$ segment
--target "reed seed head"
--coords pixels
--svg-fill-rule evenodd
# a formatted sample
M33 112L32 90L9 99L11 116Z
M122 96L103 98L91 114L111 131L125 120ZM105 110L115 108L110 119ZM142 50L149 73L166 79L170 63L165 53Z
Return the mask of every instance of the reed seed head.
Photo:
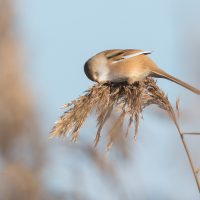
M95 146L98 144L101 134L102 129L106 122L110 117L113 111L117 111L119 114L117 119L110 131L109 135L109 139L108 146L112 144L115 138L115 134L122 126L127 116L129 121L127 128L126 135L128 134L132 123L136 124L135 125L135 134L134 138L136 138L138 132L139 122L142 113L145 108L151 104L155 104L166 111L180 132L174 111L166 95L157 85L153 78L148 77L142 81L129 84L125 82L121 83L112 83L96 84L85 92L85 94L81 96L77 99L64 106L66 110L59 120L56 123L51 132L51 136L60 136L64 137L68 134L71 134L71 141L75 143L78 139L79 133L81 128L89 115L94 111L96 115L97 119L97 131L95 141Z

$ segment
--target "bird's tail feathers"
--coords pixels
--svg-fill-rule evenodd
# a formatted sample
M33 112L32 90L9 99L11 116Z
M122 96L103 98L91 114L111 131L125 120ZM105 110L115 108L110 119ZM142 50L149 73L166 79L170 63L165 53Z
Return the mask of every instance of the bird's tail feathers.
M164 78L176 83L182 86L195 93L199 95L200 95L200 90L180 80L176 78L171 75L160 69L157 69L152 72L152 76L160 78Z

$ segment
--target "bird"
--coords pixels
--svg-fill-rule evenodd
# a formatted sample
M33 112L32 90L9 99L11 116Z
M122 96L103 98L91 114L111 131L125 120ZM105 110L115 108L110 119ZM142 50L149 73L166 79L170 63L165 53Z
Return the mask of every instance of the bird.
M128 84L132 84L136 82L144 80L147 76L158 78L164 78L176 83L197 94L200 95L200 90L180 80L169 74L157 66L157 65L149 56L153 51L147 51L136 49L113 49L111 50L106 50L99 53L95 55L86 61L84 67L84 71L87 77L92 81L99 83L113 82L114 83L127 82Z

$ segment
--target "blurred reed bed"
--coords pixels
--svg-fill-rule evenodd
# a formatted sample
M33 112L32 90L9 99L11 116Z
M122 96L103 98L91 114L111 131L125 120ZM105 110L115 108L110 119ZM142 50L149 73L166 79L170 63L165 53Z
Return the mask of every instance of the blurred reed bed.
M13 8L14 1L8 0L0 0L0 114L0 174L1 178L0 185L0 199L11 200L18 199L23 200L28 199L32 200L45 198L46 194L44 187L40 179L40 173L43 166L44 153L45 145L41 145L40 134L40 129L35 117L35 108L33 105L32 95L25 78L23 57L20 44L15 27L15 22L16 16Z

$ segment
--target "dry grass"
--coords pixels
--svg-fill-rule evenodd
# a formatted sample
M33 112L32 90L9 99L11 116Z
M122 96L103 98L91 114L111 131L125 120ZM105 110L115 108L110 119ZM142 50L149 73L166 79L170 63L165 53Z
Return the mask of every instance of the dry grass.
M185 133L182 133L177 122L176 116L174 111L166 95L157 85L155 81L150 77L148 77L144 80L133 84L123 83L113 83L97 84L88 90L87 90L85 95L81 96L77 99L68 104L63 105L67 110L56 123L51 132L51 137L58 136L64 137L68 134L71 134L71 142L77 142L79 134L81 128L89 115L94 111L97 117L97 131L95 141L95 146L97 145L100 139L102 129L105 124L112 116L113 111L118 111L118 116L114 123L112 127L108 132L108 136L109 140L107 146L108 150L110 148L113 142L121 136L124 132L122 129L125 120L128 116L129 121L126 132L123 136L127 136L130 128L134 121L135 127L135 132L134 139L136 139L138 131L139 123L140 118L144 109L149 105L154 104L158 106L167 112L169 116L176 126L178 130L179 135L187 156L199 191L200 193L200 184L198 177L199 172L196 168L192 159L192 157L188 148L184 137ZM179 116L179 98L176 103L176 108Z
M95 140L95 145L97 145L99 141L101 134L102 129L106 122L110 117L112 112L117 109L119 115L109 132L109 138L108 146L110 146L114 140L116 135L115 133L122 127L126 117L128 117L129 121L127 128L126 135L128 134L132 123L135 122L135 134L134 138L136 138L138 131L140 117L144 108L152 104L155 104L166 111L180 132L179 128L174 111L165 93L158 87L156 83L151 77L148 77L144 80L133 84L121 83L115 83L95 84L91 89L87 90L85 95L79 97L79 98L64 106L67 110L56 123L51 132L51 136L61 136L65 137L67 134L71 134L71 141L75 143L78 139L80 129L83 125L88 116L94 111L97 117L97 126L98 128Z

